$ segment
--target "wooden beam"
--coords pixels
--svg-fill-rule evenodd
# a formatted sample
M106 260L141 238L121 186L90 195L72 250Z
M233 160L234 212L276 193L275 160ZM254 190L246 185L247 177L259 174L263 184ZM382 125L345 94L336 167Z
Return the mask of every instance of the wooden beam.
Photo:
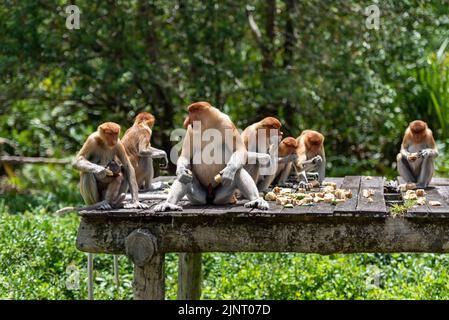
M147 228L157 239L159 252L295 252L328 254L335 253L380 252L420 252L449 253L449 218L423 217L418 218L390 217L353 217L337 216L321 217L299 216L294 221L280 217L265 218L254 217L236 218L218 217L214 219L209 217L167 217L152 220L130 219L103 220L82 218L77 237L76 246L81 251L97 253L123 253L125 249L124 240L129 233L141 227Z
M10 156L0 156L0 162L2 162L12 164L47 164L66 165L71 163L72 161L71 160L61 159L48 158L38 157L32 157Z
M178 292L177 296L178 300L199 300L201 296L201 281L202 279L201 274L202 260L201 253L179 253L178 276Z

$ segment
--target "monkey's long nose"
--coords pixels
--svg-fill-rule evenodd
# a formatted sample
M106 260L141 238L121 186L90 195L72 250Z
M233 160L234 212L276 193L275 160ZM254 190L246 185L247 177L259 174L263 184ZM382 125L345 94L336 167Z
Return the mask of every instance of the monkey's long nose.
M189 124L193 123L192 122L189 116L187 116L186 119L185 119L183 124L184 128L187 128Z

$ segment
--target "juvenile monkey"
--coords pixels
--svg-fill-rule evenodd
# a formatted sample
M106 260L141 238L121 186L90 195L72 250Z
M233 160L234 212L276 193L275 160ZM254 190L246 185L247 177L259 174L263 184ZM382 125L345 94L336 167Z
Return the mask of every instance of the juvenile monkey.
M165 162L165 166L168 164L167 155L165 151L152 147L150 142L152 134L152 130L155 120L154 116L150 113L146 112L141 112L136 117L133 126L126 131L122 141L124 147L135 172L137 184L141 189L151 190L152 186L151 183L154 176L153 159L159 158L163 158Z
M296 152L298 147L298 142L295 138L291 137L287 137L282 140L279 145L278 149L278 153L277 166L275 174L263 177L262 181L260 184L259 191L265 191L277 177L277 182L280 186L284 184L288 178L292 170L293 162L297 160Z
M233 202L234 190L239 189L243 196L249 200L244 207L253 207L261 209L268 209L268 203L259 197L256 185L243 166L247 158L247 151L240 135L234 124L228 116L206 102L196 102L187 107L189 114L183 125L188 128L183 141L181 153L177 163L176 179L169 192L167 201L156 206L154 211L183 210L177 203L185 194L193 204L227 204ZM223 151L221 159L212 162L206 161L204 156L208 155L207 151L212 149L218 151ZM214 132L219 134L209 141L204 141L205 134Z
M401 151L397 156L397 165L399 173L407 183L416 183L416 188L426 188L430 184L434 171L434 161L438 154L437 147L433 135L426 122L419 120L415 120L410 123L405 132L401 147Z
M132 197L131 203L125 205L126 208L148 208L148 205L138 202L138 190L134 170L126 154L126 152L119 138L120 128L118 124L111 122L107 122L100 125L97 130L89 136L76 157L73 164L74 168L80 171L80 192L84 200L87 205L97 204L99 209L107 210L122 203L125 197L125 194L129 186ZM117 160L122 164L122 172L115 175L111 170L107 168L111 161Z
M295 165L299 173L299 187L304 188L308 188L307 172L316 172L317 174L318 181L321 185L325 177L325 171L326 161L324 147L324 136L319 132L312 130L304 130L297 139L298 145L296 152L298 158L297 159Z
M283 134L280 130L281 126L281 122L277 119L273 117L266 117L260 121L249 126L243 131L241 135L244 143L248 151L248 162L245 166L245 168L251 176L257 185L261 181L260 172L261 165L270 163L270 148L275 142L276 146Z

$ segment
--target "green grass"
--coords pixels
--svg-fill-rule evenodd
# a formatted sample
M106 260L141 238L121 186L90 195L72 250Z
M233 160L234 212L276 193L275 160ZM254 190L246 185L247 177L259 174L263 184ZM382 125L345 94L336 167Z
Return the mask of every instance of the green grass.
M324 256L313 254L267 253L248 253L228 254L208 253L203 255L203 299L449 299L449 293L449 256L433 254L370 254L334 255ZM3 206L0 216L0 299L86 299L86 256L74 247L79 218L75 215L59 217L44 210L16 214L6 213ZM112 257L107 255L97 255L95 259L95 298L100 299L132 299L132 266L124 256L120 257L121 286L117 291L114 285L112 269ZM166 258L166 282L168 299L176 299L177 254L169 254ZM66 283L70 274L66 271L68 266L73 266L79 270L79 290L67 290Z
M449 256L442 254L360 254L344 255L340 254L325 256L314 254L270 253L244 253L228 254L208 253L203 255L203 299L449 299ZM54 191L57 185L53 179L61 179L57 175L45 174L46 169L35 169L44 171L39 174L30 174L22 185L27 191L13 189L0 195L0 299L85 299L87 295L86 284L86 255L74 248L79 218L76 214L57 216L52 213L59 207L80 202L75 183L69 180ZM121 284L117 291L114 285L112 267L112 255L95 255L95 299L132 299L132 266L125 256L120 256L120 268ZM175 299L177 288L177 254L167 254L166 259L166 290L168 299ZM65 282L72 279L75 273L68 272L67 268L79 271L79 290L69 290ZM70 203L64 200L67 196L71 197Z

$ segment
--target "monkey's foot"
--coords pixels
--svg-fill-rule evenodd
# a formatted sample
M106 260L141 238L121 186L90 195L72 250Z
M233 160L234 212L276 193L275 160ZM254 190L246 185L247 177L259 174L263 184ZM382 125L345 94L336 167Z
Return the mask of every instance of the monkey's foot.
M162 203L157 205L154 209L155 212L174 211L183 211L183 208L180 206L166 202L164 202Z
M99 210L111 210L112 208L111 204L106 201L102 201L97 204L98 205L97 208Z
M256 208L262 210L267 210L269 209L269 205L264 199L260 198L258 198L258 199L247 202L244 205L244 207L249 208Z
M148 209L149 207L149 205L144 203L142 203L138 201L135 202L127 203L124 205L124 208L129 209Z

